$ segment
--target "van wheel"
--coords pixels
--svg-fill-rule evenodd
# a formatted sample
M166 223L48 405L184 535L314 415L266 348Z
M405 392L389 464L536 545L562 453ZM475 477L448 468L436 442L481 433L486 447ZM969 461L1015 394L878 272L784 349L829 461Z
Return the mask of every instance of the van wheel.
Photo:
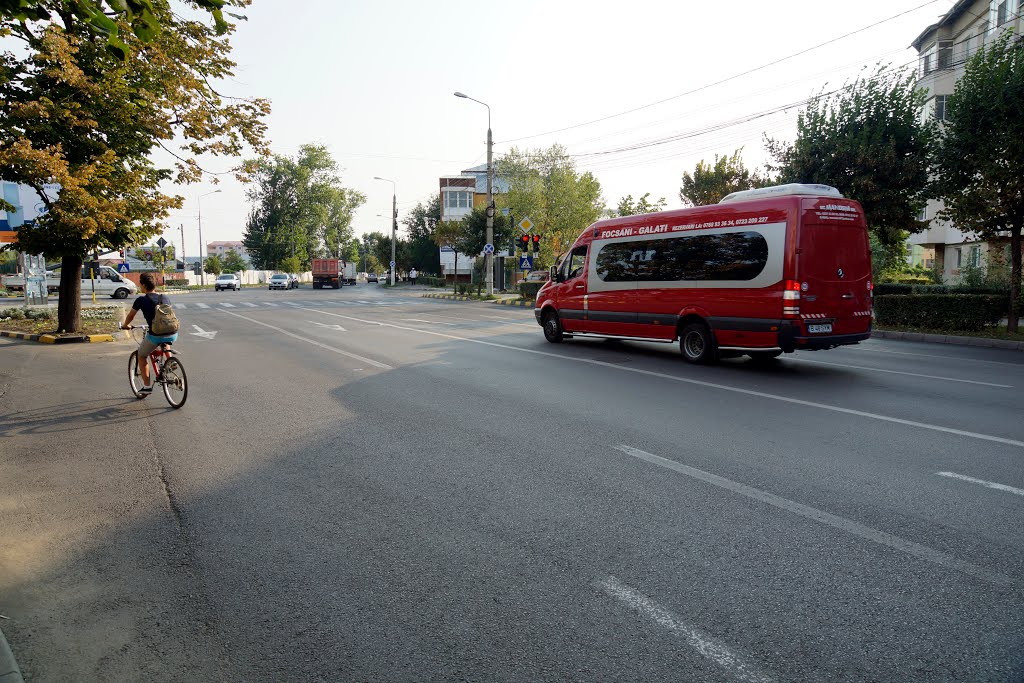
M124 288L118 288L114 294L114 298L119 299L125 299L129 296L129 291Z
M562 327L559 319L556 313L548 311L544 316L543 321L543 329L546 340L551 343L558 343L562 342L564 337Z
M749 353L747 354L752 362L755 364L769 364L781 355L783 351L769 351Z
M707 364L713 362L716 358L716 351L713 336L709 328L703 323L691 323L684 328L680 335L680 346L682 355L686 361L696 364Z

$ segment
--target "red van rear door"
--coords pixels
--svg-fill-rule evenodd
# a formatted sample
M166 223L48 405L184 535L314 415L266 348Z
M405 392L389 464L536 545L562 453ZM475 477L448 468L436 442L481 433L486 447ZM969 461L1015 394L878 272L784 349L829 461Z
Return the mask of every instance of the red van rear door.
M808 335L847 334L866 332L871 322L871 270L870 249L866 225L861 207L851 200L827 199L805 200L803 215L799 227L796 277L801 286L800 313Z

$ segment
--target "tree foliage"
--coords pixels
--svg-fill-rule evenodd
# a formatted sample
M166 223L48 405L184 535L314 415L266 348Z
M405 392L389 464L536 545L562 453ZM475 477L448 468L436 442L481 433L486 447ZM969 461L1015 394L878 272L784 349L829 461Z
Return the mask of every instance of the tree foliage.
M635 201L631 194L621 198L615 209L608 212L610 217L617 217L650 213L659 212L665 209L667 202L664 196L653 202L649 201L650 193L648 192Z
M1021 274L1021 236L1024 229L1024 77L1024 43L1011 41L1011 34L1006 34L971 58L946 105L947 122L942 128L935 155L935 190L945 203L941 216L952 221L959 230L991 240L1004 240L1009 233L1011 304L1008 329L1015 332L1018 327Z
M600 218L605 209L599 181L589 172L580 173L564 148L555 144L552 148L531 151L514 148L497 162L497 175L509 182L509 193L497 195L498 206L510 208L516 221L528 216L537 226L537 232L543 234L542 258L550 262L555 254L569 246L586 227Z
M62 259L58 331L77 331L80 327L80 278L83 255L143 242L162 229L160 222L172 208L181 207L181 198L162 193L160 186L164 181L194 182L205 174L195 156L239 156L246 147L266 152L264 116L270 111L268 102L223 96L212 84L231 77L235 64L229 59L231 26L223 36L206 23L180 17L166 2L154 0L148 8L162 29L145 43L133 34L124 11L111 19L119 24L121 40L131 49L121 60L109 53L106 40L64 0L20 1L13 12L9 1L0 15L0 35L19 44L19 50L0 53L0 177L34 187L46 209L32 228L19 231L15 249ZM151 153L161 146L179 159L174 169L157 166ZM28 22L17 19L19 8L35 13ZM177 152L168 146L176 139L179 145Z
M325 146L309 144L300 147L297 156L278 155L253 163L254 184L246 195L254 205L248 218L243 241L255 266L262 269L275 269L284 257L295 255L306 268L316 256L344 257L346 247L352 239L351 223L354 211L366 200L364 194L342 186L337 164Z
M224 263L218 255L211 255L206 258L203 263L203 269L206 274L218 275L224 272Z
M714 162L709 164L702 159L696 166L693 173L684 172L679 193L680 200L687 206L702 206L715 204L730 193L770 185L768 177L755 170L748 170L742 160L742 148L734 151L732 155L715 156Z
M441 217L441 200L439 195L435 194L426 203L420 202L411 210L403 221L406 226L409 237L409 249L412 262L422 273L440 273L440 260L438 248L433 238L433 232Z
M229 249L224 255L222 262L223 272L234 273L246 270L247 264L244 258L237 252L233 249Z
M819 183L833 186L862 204L869 226L884 244L893 244L901 240L904 232L917 233L927 225L916 218L926 202L929 183L929 157L935 134L934 122L921 122L920 112L926 95L916 85L914 72L879 66L872 74L860 77L840 90L815 96L798 116L796 140L791 144L769 139L766 144L774 161L768 168L778 173L780 182Z

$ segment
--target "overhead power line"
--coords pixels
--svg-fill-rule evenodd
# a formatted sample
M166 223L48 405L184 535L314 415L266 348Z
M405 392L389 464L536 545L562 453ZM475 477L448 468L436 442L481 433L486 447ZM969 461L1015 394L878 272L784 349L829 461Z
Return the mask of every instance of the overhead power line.
M640 111L699 92L771 67L871 29L940 1L941 0L928 0L928 1L907 10L829 40L775 60L682 93L620 112L584 122L535 134L499 141L495 144L501 144L525 140L570 130L616 118Z

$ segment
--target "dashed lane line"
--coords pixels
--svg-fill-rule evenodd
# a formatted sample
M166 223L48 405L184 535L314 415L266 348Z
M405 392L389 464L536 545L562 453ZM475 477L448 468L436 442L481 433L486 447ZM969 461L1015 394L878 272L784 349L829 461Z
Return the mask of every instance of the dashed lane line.
M1015 494L1020 496L1024 496L1024 489L1014 487L980 479L952 472L937 472L936 474L939 476L956 479L980 485L989 488Z
M496 348L554 358L564 361L596 366L698 386L827 411L870 419L1012 446L1024 449L1024 441L964 430L833 405L695 379L649 370L630 367L589 358L575 357L478 339L464 337L452 334L376 321L317 309L304 309L316 313L421 334L426 334Z

